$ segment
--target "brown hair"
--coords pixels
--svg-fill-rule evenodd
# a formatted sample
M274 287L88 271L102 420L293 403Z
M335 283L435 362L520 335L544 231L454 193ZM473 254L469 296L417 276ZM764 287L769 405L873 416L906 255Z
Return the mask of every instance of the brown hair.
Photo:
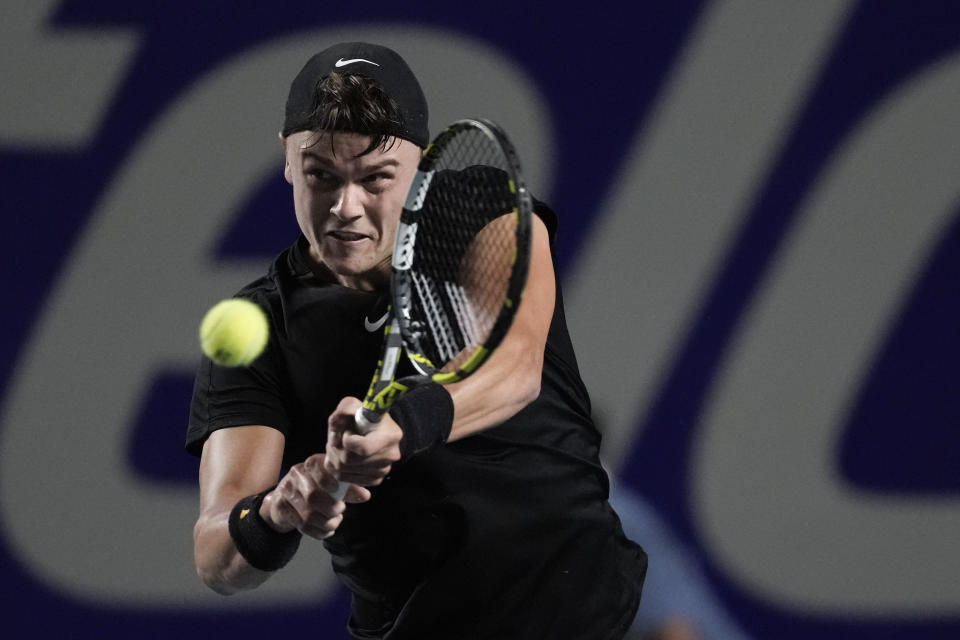
M332 71L316 84L312 110L298 127L283 130L282 135L286 137L298 130L338 131L355 133L370 136L370 144L360 155L369 153L378 147L385 148L391 140L404 130L403 117L399 106L376 81L361 75L343 74Z

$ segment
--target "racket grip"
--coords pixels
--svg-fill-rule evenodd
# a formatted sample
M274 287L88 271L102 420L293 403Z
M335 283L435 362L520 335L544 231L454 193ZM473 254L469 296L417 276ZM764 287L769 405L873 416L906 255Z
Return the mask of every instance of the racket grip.
M339 482L337 488L329 492L331 496L337 500L343 500L350 486L350 483L343 482Z
M381 414L372 411L366 410L361 406L354 415L357 433L364 434L368 433L374 429L381 418ZM335 490L331 491L330 495L338 500L343 500L346 493L351 483L344 482L340 482Z
M366 434L373 430L382 418L382 415L374 411L368 410L361 406L354 415L357 432L361 434Z

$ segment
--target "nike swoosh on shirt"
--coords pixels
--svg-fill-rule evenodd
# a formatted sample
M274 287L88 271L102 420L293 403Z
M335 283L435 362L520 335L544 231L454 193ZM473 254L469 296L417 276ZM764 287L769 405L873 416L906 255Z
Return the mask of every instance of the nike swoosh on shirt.
M375 66L380 66L379 64L372 61L360 58L350 59L345 59L341 58L335 62L335 67L338 68L354 63L358 62L362 62L374 65Z
M369 332L374 332L380 329L385 323L389 314L389 310L380 318L374 322L371 322L365 315L364 319L364 323L365 329Z

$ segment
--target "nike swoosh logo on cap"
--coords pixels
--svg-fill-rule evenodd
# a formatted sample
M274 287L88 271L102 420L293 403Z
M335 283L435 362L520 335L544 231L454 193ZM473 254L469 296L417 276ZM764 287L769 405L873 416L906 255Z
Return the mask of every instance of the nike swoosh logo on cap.
M364 325L366 330L371 333L376 331L380 329L385 323L388 317L389 311L380 318L374 322L371 322L365 315L364 320Z
M358 62L362 62L374 65L375 66L380 66L379 64L372 61L360 58L348 59L341 58L335 63L334 67L338 68L354 63Z

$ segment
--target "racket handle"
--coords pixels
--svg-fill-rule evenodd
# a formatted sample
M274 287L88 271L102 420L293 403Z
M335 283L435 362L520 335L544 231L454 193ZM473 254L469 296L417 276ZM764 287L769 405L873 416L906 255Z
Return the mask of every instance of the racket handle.
M357 432L361 434L366 434L372 431L382 418L382 414L368 410L361 406L355 414L355 423L357 428Z
M350 486L350 483L343 482L339 482L337 488L329 492L331 496L337 500L343 500Z
M361 406L354 415L357 433L366 434L373 430L383 415L372 411L366 410ZM338 500L343 500L346 493L351 483L344 482L340 482L335 490L331 491L330 495Z

